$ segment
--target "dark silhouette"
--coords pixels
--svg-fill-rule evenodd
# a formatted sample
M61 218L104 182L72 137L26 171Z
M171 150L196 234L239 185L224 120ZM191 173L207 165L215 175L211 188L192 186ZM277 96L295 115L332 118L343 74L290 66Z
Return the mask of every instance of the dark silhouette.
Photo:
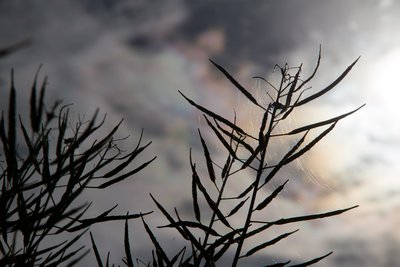
M152 212L122 215L111 215L116 205L95 217L85 217L91 203L78 203L77 198L89 188L102 189L129 178L149 165L156 157L145 161L136 167L131 167L150 144L141 145L142 134L135 148L128 152L123 152L114 136L123 120L104 136L98 137L98 131L105 121L105 117L98 122L98 111L87 121L78 121L74 129L69 122L69 106L57 102L51 106L45 105L44 100L47 77L43 81L38 92L38 70L32 84L30 102L29 125L23 121L16 108L16 92L12 70L8 111L2 111L0 126L1 153L0 200L0 266L44 266L75 265L90 251L74 246L91 225L108 221L125 220L125 235L124 239L125 257L122 261L128 266L135 266L131 250L128 225L130 219L141 218L146 231L154 246L151 263L144 263L137 259L137 265L154 266L216 266L223 256L231 255L231 266L236 266L243 260L294 234L297 230L284 233L251 248L243 245L255 236L261 235L272 227L336 216L357 206L322 213L284 218L268 218L262 221L256 219L256 215L265 210L278 195L290 184L288 179L272 191L267 188L282 168L305 154L334 129L339 121L359 110L362 106L342 115L309 124L281 133L277 126L284 122L298 108L322 96L333 89L349 72L356 63L358 58L334 81L323 89L305 96L306 86L314 77L319 67L321 56L319 52L317 64L310 77L301 77L302 65L293 69L287 65L279 67L281 78L279 85L274 85L260 76L270 87L270 103L261 103L226 70L215 62L210 61L260 113L261 121L256 134L252 134L236 123L236 117L230 120L193 101L183 93L179 92L188 103L202 112L210 130L225 149L225 161L216 162L206 139L199 129L198 133L204 154L204 162L207 172L206 178L198 170L198 166L191 154L189 159L192 176L192 198L193 218L183 218L175 207L173 214L154 195L149 196L170 223L158 228L173 228L187 245L170 257L146 222L146 216ZM290 138L296 142L290 149L282 148L282 154L273 160L267 160L271 145L280 138ZM247 184L235 195L228 195L227 190L238 174L246 177ZM318 262L333 252L329 252L305 262L290 265L291 259L265 266L307 266ZM108 254L104 262L98 250L94 237L90 234L93 250L98 266L110 266ZM44 247L45 240L63 234L67 239L55 245ZM22 42L0 50L0 58L26 45ZM309 132L321 130L315 137L309 137Z

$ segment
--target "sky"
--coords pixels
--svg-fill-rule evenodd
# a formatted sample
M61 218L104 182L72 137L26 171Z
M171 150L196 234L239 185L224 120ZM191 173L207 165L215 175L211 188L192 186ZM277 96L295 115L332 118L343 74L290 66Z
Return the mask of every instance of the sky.
M181 98L178 90L222 115L231 116L234 109L240 110L243 127L251 128L256 122L253 111L246 109L246 102L210 63L210 58L227 68L245 87L254 92L263 92L267 86L254 80L252 76L261 76L274 80L274 64L297 66L303 62L305 72L312 70L316 62L320 44L322 48L321 66L312 84L315 89L322 88L332 81L360 55L360 60L345 79L336 89L303 110L293 123L305 123L332 117L351 110L365 103L366 107L339 123L331 135L281 176L290 176L290 187L271 212L278 217L281 210L290 214L318 212L357 205L361 207L339 217L302 225L302 230L281 247L260 256L260 260L289 257L300 260L318 256L334 249L335 253L319 266L400 266L399 248L400 168L396 161L400 153L400 137L397 71L400 58L400 3L388 0L318 0L186 1L182 0L156 1L100 0L66 1L0 0L0 48L27 38L33 40L30 46L0 61L0 103L3 110L7 99L10 69L14 67L21 113L25 107L31 82L39 65L43 64L40 74L49 76L48 102L61 98L66 103L72 103L77 114L91 115L97 107L107 115L107 128L124 117L122 135L129 134L134 144L143 127L145 139L154 141L143 157L158 155L157 161L132 180L105 192L90 192L87 198L95 200L94 209L103 210L119 203L119 211L124 214L128 210L156 210L148 194L152 193L171 208L187 210L190 197L190 169L188 158L190 146L197 158L201 159L197 128L207 131L199 113ZM110 250L116 262L121 256L123 225L107 224L93 231L97 239L105 244L103 254ZM137 256L146 258L148 239L138 233L133 248ZM173 234L160 231L159 235L166 243L174 239ZM163 218L156 213L148 220L155 225ZM141 227L140 223L132 222L133 232ZM91 255L84 259L90 262L95 258ZM212 134L206 136L212 142Z

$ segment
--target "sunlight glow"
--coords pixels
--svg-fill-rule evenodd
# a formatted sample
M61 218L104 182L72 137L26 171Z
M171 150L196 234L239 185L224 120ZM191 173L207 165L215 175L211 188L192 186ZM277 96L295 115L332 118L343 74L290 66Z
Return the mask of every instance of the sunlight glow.
M380 127L383 127L385 131L384 135L391 135L391 137L397 136L400 132L400 125L395 122L398 114L400 93L399 78L400 47L389 51L376 60L371 66L366 80L368 88L368 101L374 109L375 115L381 124Z

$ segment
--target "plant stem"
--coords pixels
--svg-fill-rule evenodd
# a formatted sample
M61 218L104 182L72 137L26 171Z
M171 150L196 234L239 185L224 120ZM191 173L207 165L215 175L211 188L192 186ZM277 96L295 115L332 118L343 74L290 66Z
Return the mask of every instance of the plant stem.
M253 184L253 188L252 195L244 227L243 231L239 239L238 246L236 250L232 265L232 267L236 267L239 259L244 242L245 241L247 232L250 226L252 215L254 211L254 207L256 199L257 194L259 189L258 186L260 182L264 169L265 157L270 138L271 133L273 129L277 109L274 106L273 108L271 116L266 134L260 133L264 138L264 142L260 142L259 146L260 145L264 144L260 151L260 159L259 166L257 170L256 178ZM282 91L282 87L284 79L283 76L276 98L276 102L278 102Z
M225 187L227 183L228 178L230 175L230 171L236 159L232 158L227 171L225 175L222 179L223 179L223 183L222 183L220 191L218 195L218 200L217 198L216 206L218 207L222 199L223 194ZM212 227L215 221L216 214L217 213L213 212L209 225L209 228L213 228ZM209 232L207 232L203 243L203 247L206 247L208 240L209 236L210 236ZM208 257L207 257L205 266L208 266ZM237 151L238 147L238 145L236 145L235 149L235 153Z

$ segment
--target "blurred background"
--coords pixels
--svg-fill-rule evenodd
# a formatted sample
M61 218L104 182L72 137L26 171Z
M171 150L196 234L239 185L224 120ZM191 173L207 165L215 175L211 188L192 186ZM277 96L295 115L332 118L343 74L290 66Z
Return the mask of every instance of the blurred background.
M250 266L259 266L282 259L307 260L334 250L333 254L318 266L400 266L400 166L396 163L400 152L400 142L398 65L400 60L400 2L388 0L343 0L329 1L313 0L191 1L179 0L161 1L95 0L66 1L1 0L0 5L0 48L30 38L30 45L0 61L0 102L2 111L6 107L10 78L10 69L14 67L20 112L26 111L31 83L39 65L43 64L39 77L49 76L47 103L59 99L74 104L72 108L77 114L91 115L97 107L106 115L108 130L121 118L125 118L121 136L130 135L131 146L135 145L142 127L146 141L153 141L145 157L159 156L156 162L134 178L104 192L89 192L88 198L95 202L93 215L120 202L117 212L157 210L150 198L150 193L172 210L174 206L183 211L190 209L190 184L189 147L193 148L196 160L202 160L197 128L207 131L200 114L178 94L179 89L192 99L218 113L231 117L235 108L243 127L252 128L257 122L253 110L246 110L246 101L209 62L210 58L223 66L250 91L265 96L266 85L251 78L258 75L274 81L274 64L304 65L305 73L309 73L315 65L320 44L322 48L321 68L311 83L314 90L321 89L332 81L360 55L360 60L343 82L334 90L303 109L294 124L326 119L351 110L365 103L366 107L338 124L335 130L306 156L284 172L279 179L290 179L287 190L273 205L268 216L276 218L344 208L359 204L358 208L340 216L300 225L301 231L283 243L253 259ZM123 223L99 225L93 232L104 256L110 250L112 262L119 263L123 253ZM148 240L139 221L131 223L133 256L146 260L151 256ZM173 248L181 246L174 232L156 231L161 240ZM157 211L147 219L154 227L164 221ZM91 253L80 265L85 266L95 261ZM220 152L216 144L212 151L217 158ZM207 135L210 146L216 141ZM82 243L90 241L86 235Z

